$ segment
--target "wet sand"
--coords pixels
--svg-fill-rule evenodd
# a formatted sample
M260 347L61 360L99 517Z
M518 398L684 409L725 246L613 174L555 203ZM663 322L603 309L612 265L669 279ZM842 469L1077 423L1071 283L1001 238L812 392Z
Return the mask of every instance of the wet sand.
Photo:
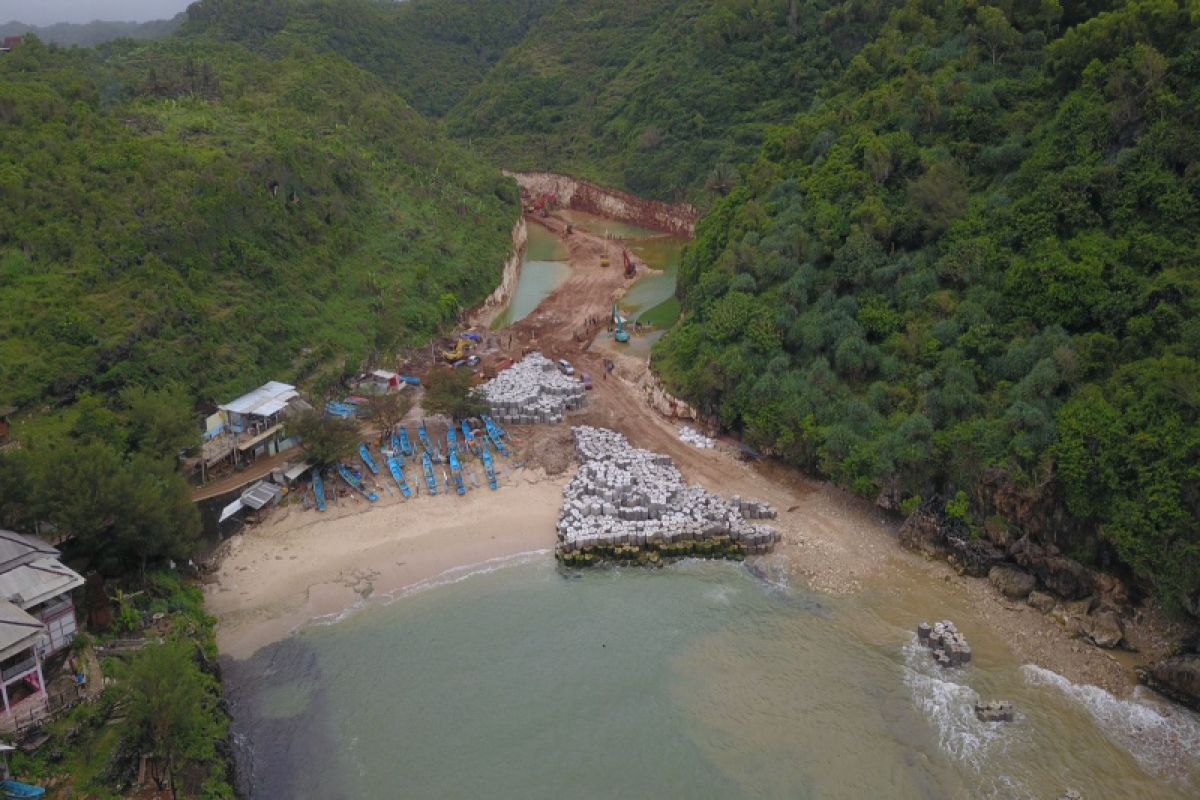
M494 493L486 489L470 491L465 497L421 496L405 502L396 495L386 495L375 505L358 498L342 498L323 513L293 505L277 510L265 523L227 541L214 580L206 586L206 606L218 618L217 641L222 654L239 659L248 658L261 647L280 640L312 620L334 617L373 597L394 593L435 578L454 568L554 546L557 514L565 479L548 479L535 470L512 470L513 482Z

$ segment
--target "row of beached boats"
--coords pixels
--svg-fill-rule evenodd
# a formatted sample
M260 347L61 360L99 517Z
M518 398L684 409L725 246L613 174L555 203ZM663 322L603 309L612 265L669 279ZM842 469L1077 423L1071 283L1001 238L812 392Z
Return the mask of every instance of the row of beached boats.
M506 459L510 455L506 432L490 417L486 415L480 419L482 427L473 427L468 419L450 426L444 441L445 449L440 446L443 442L431 436L424 421L418 427L415 447L405 426L397 427L380 451L384 464L403 497L412 499L416 492L405 471L411 458L414 468L419 465L426 489L430 495L453 492L461 496L468 491L468 478L475 488L481 488L476 475L464 468L465 459L476 457L482 466L490 490L495 491L499 488L496 462L492 455L493 450ZM336 474L353 490L372 503L380 499L364 479L364 473L346 464L336 466ZM381 476L381 469L367 444L359 443L359 457L364 467L373 476ZM318 469L314 474L312 484L318 512L327 509L323 477ZM443 480L439 486L438 478L439 466Z

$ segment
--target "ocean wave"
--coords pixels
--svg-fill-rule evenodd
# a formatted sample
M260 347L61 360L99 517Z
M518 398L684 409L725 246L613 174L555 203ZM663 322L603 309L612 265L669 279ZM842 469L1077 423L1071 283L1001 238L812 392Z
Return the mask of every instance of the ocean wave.
M504 556L496 557L472 564L454 567L431 577L381 595L380 599L385 605L408 596L433 589L460 583L469 579L486 575L505 569L540 562L554 551L547 549L537 549Z
M1012 742L1019 725L1000 725L980 721L975 714L975 706L982 698L972 687L954 680L965 673L959 668L946 669L936 665L925 648L914 635L904 649L904 682L910 692L915 705L931 724L937 735L939 747L954 759L981 770L987 762L1004 753ZM1023 719L1018 712L1017 724Z
M1100 687L1073 683L1055 672L1029 663L1021 668L1026 683L1033 686L1047 686L1056 689L1087 710L1098 730L1110 741L1130 754L1144 770L1157 777L1184 783L1200 769L1200 716L1183 708L1160 701L1139 688L1130 699L1118 698Z

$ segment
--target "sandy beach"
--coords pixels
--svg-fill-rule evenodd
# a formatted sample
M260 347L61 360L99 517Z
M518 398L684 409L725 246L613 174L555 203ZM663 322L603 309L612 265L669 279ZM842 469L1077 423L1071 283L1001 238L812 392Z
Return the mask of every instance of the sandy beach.
M206 586L207 607L218 619L217 639L222 655L246 659L262 646L278 641L313 619L338 615L370 598L391 594L432 579L457 567L553 547L558 505L566 478L549 479L534 470L514 470L513 482L497 492L473 491L465 497L421 496L405 502L396 495L386 495L376 505L350 496L322 513L292 505L278 510L265 523L229 540L213 581Z

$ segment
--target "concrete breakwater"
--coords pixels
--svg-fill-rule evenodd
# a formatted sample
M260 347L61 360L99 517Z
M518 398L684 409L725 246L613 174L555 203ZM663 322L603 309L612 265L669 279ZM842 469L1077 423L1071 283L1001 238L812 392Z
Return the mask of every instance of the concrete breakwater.
M545 172L518 173L505 171L505 175L514 178L525 192L534 196L553 193L562 206L657 230L690 237L694 236L696 223L701 215L697 208L684 204L669 204L642 198L617 190L604 187L586 180Z
M533 352L511 367L500 372L497 377L483 384L481 390L491 410L492 415L503 422L520 424L551 423L561 422L566 412L582 408L585 401L585 389L581 381L562 374L555 362L538 352Z
M747 555L768 552L780 538L776 529L750 521L775 518L777 512L767 504L734 497L727 501L698 486L688 486L668 456L633 447L622 433L583 425L572 429L581 467L564 492L555 557L568 566L585 566L604 560L632 561L659 566L666 559L691 556L741 559Z

